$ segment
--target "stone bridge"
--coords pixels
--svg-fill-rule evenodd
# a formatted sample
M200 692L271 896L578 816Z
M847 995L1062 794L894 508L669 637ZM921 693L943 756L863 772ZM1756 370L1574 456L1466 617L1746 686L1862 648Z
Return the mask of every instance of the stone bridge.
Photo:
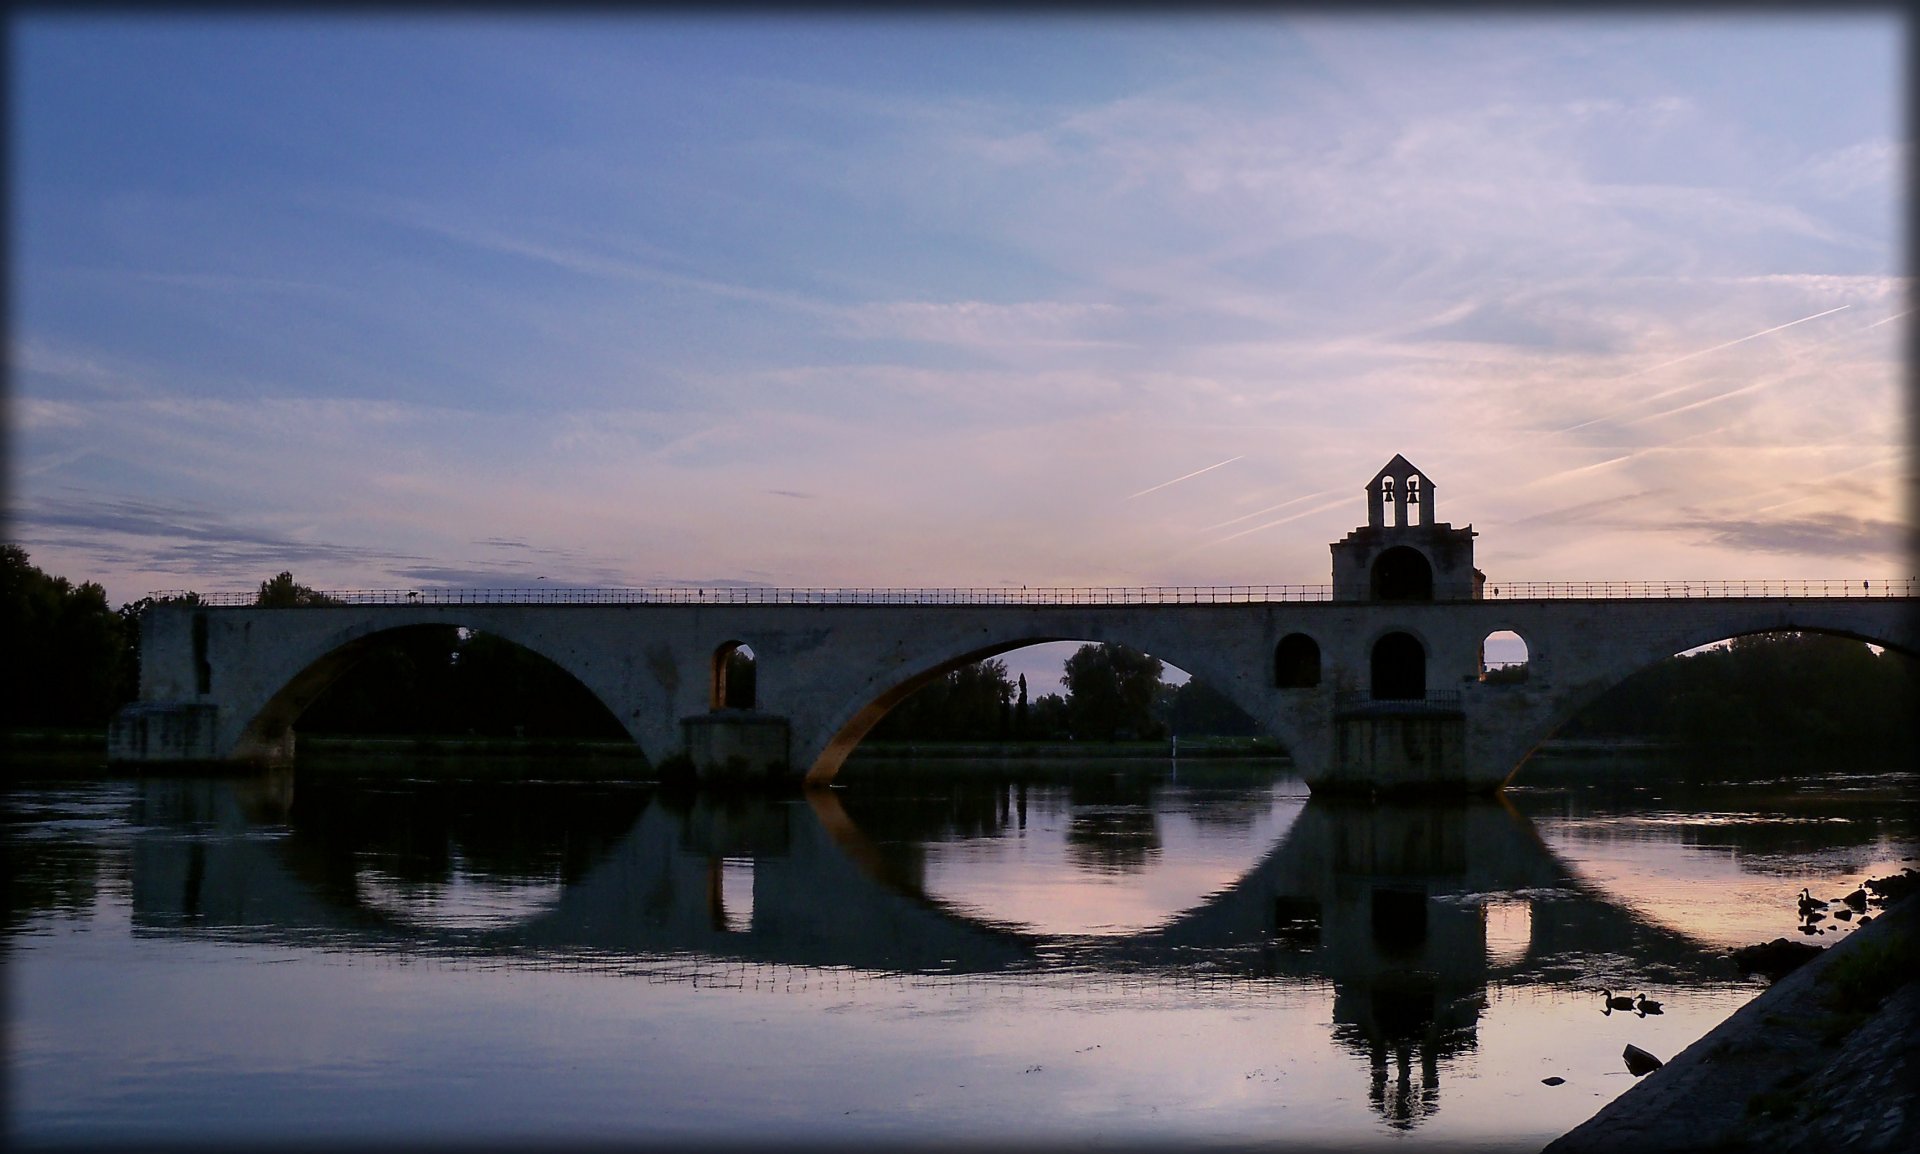
M141 699L114 722L109 754L117 760L289 761L299 714L385 634L422 626L460 626L498 636L550 659L604 703L654 764L686 757L704 775L739 769L825 783L881 717L918 688L957 667L1036 643L1063 640L1124 643L1178 666L1225 695L1283 744L1314 791L1488 791L1501 787L1541 741L1611 686L1670 655L1727 638L1769 631L1812 631L1856 638L1908 654L1920 653L1913 581L1539 585L1491 582L1472 565L1472 530L1432 521L1433 485L1398 456L1368 486L1370 523L1334 544L1331 586L1072 591L628 590L567 596L446 590L342 596L347 603L284 609L203 602L157 604L142 621ZM1486 676L1485 640L1509 630L1526 643L1525 679ZM745 645L756 662L752 708L727 708L728 657Z

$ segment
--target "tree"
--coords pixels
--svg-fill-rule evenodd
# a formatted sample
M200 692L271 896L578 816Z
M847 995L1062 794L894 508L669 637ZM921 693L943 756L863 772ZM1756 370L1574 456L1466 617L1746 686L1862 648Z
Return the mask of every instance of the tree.
M337 600L295 582L290 571L283 571L272 579L261 583L256 601L257 607L276 608L312 607L338 604Z
M1920 671L1913 660L1889 650L1877 653L1862 641L1814 633L1784 632L1737 637L1726 645L1668 659L1621 682L1580 713L1560 732L1569 738L1648 737L1699 746L1816 747L1855 750L1910 750L1916 738L1915 692L1920 690Z
M1005 737L1014 686L1003 663L995 658L957 668L929 682L893 709L875 728L872 735L876 740L991 741Z
M0 694L0 726L92 727L105 725L119 705L131 699L137 687L137 661L129 660L121 617L109 608L103 587L90 581L76 586L63 577L50 576L32 564L24 547L0 544L0 634L5 640L6 687Z
M1084 645L1066 660L1063 678L1068 690L1067 703L1072 736L1087 740L1113 740L1117 738L1154 739L1165 735L1165 726L1154 716L1161 689L1162 663L1156 658L1121 644Z
M1226 697L1197 678L1192 678L1172 691L1167 722L1174 733L1183 736L1252 736L1260 731L1255 720Z

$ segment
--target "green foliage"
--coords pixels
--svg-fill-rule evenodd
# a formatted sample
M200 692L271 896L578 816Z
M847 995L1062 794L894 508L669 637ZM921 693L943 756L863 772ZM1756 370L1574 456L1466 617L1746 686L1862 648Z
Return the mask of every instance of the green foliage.
M1258 722L1222 694L1197 678L1191 678L1170 693L1166 722L1173 733L1182 736L1254 736L1260 732Z
M923 687L887 715L870 735L879 741L1104 741L1138 739L1157 740L1168 735L1249 736L1258 733L1258 723L1220 694L1195 678L1174 689L1162 683L1163 663L1143 653L1119 645L1085 645L1063 667L1069 694L1049 693L1030 699L1024 674L1010 684L1003 661L991 660L957 669Z
M1063 678L1068 690L1067 705L1072 736L1078 740L1152 739L1166 736L1166 727L1155 714L1161 690L1162 663L1156 658L1129 647L1115 644L1084 645L1066 660Z
M1667 660L1628 679L1602 696L1561 731L1564 736L1578 738L1647 737L1707 747L1744 742L1763 747L1807 747L1890 750L1911 749L1920 731L1914 707L1920 682L1913 660L1891 651L1876 654L1862 641L1811 633L1773 633L1736 638L1729 645Z
M1014 686L1002 661L992 659L956 668L921 688L882 719L871 735L876 740L994 741L1007 739L1012 732Z
M6 686L0 693L0 727L103 727L118 707L133 697L137 689L137 655L129 652L123 618L108 607L104 589L92 581L75 586L65 578L48 575L33 565L22 546L0 544L0 637L5 637Z

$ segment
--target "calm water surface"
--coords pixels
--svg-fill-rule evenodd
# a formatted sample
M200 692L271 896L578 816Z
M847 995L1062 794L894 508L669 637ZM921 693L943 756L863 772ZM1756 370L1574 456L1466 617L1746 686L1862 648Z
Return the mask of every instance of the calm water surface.
M1202 1144L1536 1149L1626 1089L1625 1043L1671 1057L1760 991L1725 958L1729 948L1796 932L1799 888L1832 898L1915 855L1914 775L1818 762L1758 771L1619 760L1532 766L1503 800L1427 807L1314 801L1282 765L1186 762L862 767L816 797L742 799L664 792L650 785L527 780L392 761L241 779L29 779L7 792L8 1139L12 1144L716 1141L884 1143L1009 1140L1023 1145ZM1661 1016L1601 1012L1601 986L1663 1001Z

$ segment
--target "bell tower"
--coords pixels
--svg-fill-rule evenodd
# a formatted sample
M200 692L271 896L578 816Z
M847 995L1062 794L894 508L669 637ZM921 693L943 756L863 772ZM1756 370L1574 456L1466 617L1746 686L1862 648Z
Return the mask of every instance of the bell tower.
M1398 453L1366 485L1368 522L1331 546L1335 600L1418 601L1478 599L1485 578L1473 565L1473 530L1436 521L1433 481Z

